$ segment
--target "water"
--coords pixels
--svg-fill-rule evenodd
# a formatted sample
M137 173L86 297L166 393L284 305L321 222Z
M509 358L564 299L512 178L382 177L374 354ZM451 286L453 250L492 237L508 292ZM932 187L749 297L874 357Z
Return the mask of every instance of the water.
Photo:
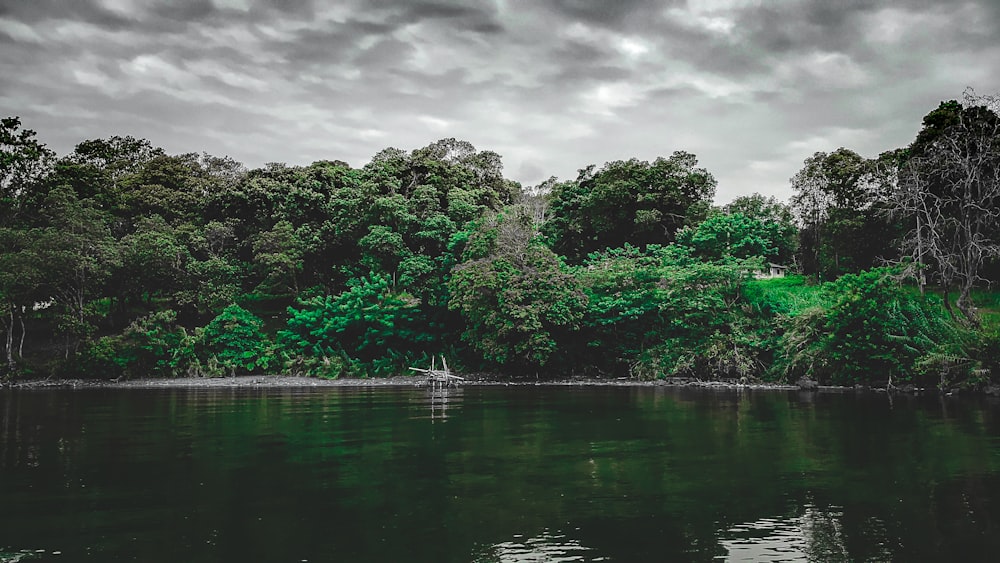
M440 397L419 389L382 388L23 391L0 391L0 561L143 561L556 562L585 561L990 561L1000 547L1000 402L982 400L841 395L811 395L794 392L716 392L655 388L471 387Z

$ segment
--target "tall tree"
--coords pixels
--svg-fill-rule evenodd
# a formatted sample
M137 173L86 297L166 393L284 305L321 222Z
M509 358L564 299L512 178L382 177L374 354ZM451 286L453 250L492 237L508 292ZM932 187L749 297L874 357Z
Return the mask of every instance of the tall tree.
M51 191L41 212L46 221L45 227L34 230L30 251L44 266L45 274L42 283L59 312L58 325L65 338L67 357L85 339L91 335L95 327L92 323L92 301L101 295L104 283L110 274L118 265L119 255L118 242L112 236L103 213L77 198L74 191L61 187Z
M607 248L619 247L627 243L638 246L672 243L676 230L686 224L695 223L706 215L716 186L715 178L704 168L699 167L695 155L679 150L667 158L659 158L651 163L635 159L611 162L599 169L591 166L581 171L576 181L555 185L551 197L551 212L543 231L555 251L574 261L580 261L590 253Z
M35 132L21 127L20 118L8 117L0 120L0 304L3 308L2 316L6 370L15 371L25 340L24 314L38 298L38 277L43 273L38 269L45 265L33 259L25 249L33 243L29 229L35 218L30 206L41 198L46 179L51 170L54 154L36 139Z
M747 217L741 213L715 213L695 227L684 227L678 231L676 244L690 248L697 257L710 260L718 260L727 257L743 258L760 257L773 261L778 259L777 235L772 228L773 224L767 224L757 219Z
M794 260L795 254L798 249L798 233L791 207L772 196L764 196L758 193L738 197L722 208L724 212L730 214L741 214L749 219L760 221L768 232L768 236L775 248L775 255L766 257L779 263L787 264Z
M41 185L41 181L50 171L55 154L36 139L36 133L28 129L22 129L19 117L8 117L0 120L0 226L6 226L17 217L31 191Z
M540 242L530 206L512 206L496 216L483 221L469 239L464 254L465 260L454 269L448 284L451 295L449 306L461 314L466 323L466 330L462 337L488 360L498 364L527 369L535 369L547 365L567 343L568 336L578 330L586 300L581 288L560 258Z
M894 256L893 237L893 226L886 221L886 216L882 211L878 187L871 163L853 151L841 148L831 153L818 152L805 161L802 169L791 179L792 187L796 192L791 201L791 206L801 227L799 249L800 263L804 273L830 279L845 273L856 272L878 265L881 258Z
M944 102L924 118L924 126L910 148L910 156L901 170L899 185L892 202L896 213L917 218L914 227L906 236L906 246L917 261L932 260L934 267L932 273L943 288L946 307L951 307L949 289L958 288L957 307L968 324L979 326L979 316L971 297L971 291L977 282L983 281L980 272L986 260L1000 256L1000 119L1000 99L996 96L979 96L967 90L962 104L955 101Z

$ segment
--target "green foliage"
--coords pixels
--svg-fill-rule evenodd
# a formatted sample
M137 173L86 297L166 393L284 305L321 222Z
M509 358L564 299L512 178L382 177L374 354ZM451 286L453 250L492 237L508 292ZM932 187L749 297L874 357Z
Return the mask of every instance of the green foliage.
M586 300L576 281L559 258L539 242L534 241L514 252L504 251L463 263L456 267L449 282L451 296L450 307L461 313L467 327L462 337L464 341L480 351L487 360L514 368L533 369L548 365L563 347L567 345L570 334L577 330Z
M32 200L32 192L40 187L41 181L49 171L54 154L35 138L35 132L21 127L20 119L16 117L5 117L0 122L0 227L8 226L19 218L26 204Z
M552 216L542 228L553 249L574 262L582 261L589 253L630 244L641 247L647 244L665 244L671 242L678 228L701 219L714 193L716 183L710 172L698 167L696 156L685 152L676 152L668 158L658 158L652 163L636 160L610 162L597 171L593 165L581 171L577 180L556 185L550 197Z
M811 282L810 278L799 275L788 275L783 277L764 279L751 279L746 282L743 289L743 293L747 303L757 311L765 315L778 315L795 316L809 309L818 308L824 309L830 306L831 294L823 290L823 286Z
M206 351L208 359L212 360L232 375L239 373L250 373L267 370L271 364L268 339L262 332L263 321L239 305L233 304L226 308L206 325L198 334L199 346Z
M395 374L445 352L454 365L485 365L505 372L589 372L603 375L729 377L814 375L828 382L869 381L883 374L946 386L982 384L996 370L998 301L987 294L975 295L988 329L970 331L947 322L935 297L922 298L874 273L846 276L831 286L810 286L804 278L750 279L766 260L791 265L798 238L790 207L755 193L717 210L709 208L716 181L688 152L649 162L631 159L584 168L573 182L548 181L526 191L503 177L500 156L451 138L411 151L387 148L358 170L341 161L320 161L304 167L273 164L249 172L231 159L194 154L169 155L144 140L124 136L84 141L69 155L58 159L13 117L0 124L0 325L6 375L61 364L79 374L106 377L217 375L283 370L329 377ZM859 271L894 253L895 240L911 219L887 219L888 193L902 180L903 162L930 151L961 123L982 128L995 122L986 110L946 104L931 114L913 147L869 161L846 149L813 155L793 180L795 217L803 227L798 266L821 277Z
M730 203L723 207L723 211L728 214L741 214L749 219L760 221L766 230L767 237L776 250L774 255L765 257L769 260L782 264L791 264L798 249L798 229L794 221L794 217L790 206L780 202L772 196L768 198L756 193L748 196L737 197Z
M213 256L205 260L191 260L185 265L186 281L185 287L174 294L174 298L178 306L195 312L201 315L209 314L220 310L228 303L232 303L241 292L240 284L241 268L232 261L222 257Z
M826 383L839 384L871 383L879 378L891 378L896 382L912 379L917 362L948 340L949 332L948 323L940 308L902 288L888 269L875 269L854 275L850 274L824 285L823 289L830 304L827 308L815 307L787 317L785 333L782 338L781 362L787 376L810 375Z
M676 235L676 244L690 248L695 255L706 260L719 260L727 257L740 258L762 257L771 261L778 260L778 244L781 239L780 226L775 223L765 223L757 219L750 218L740 213L714 214L696 226L681 228Z
M804 161L804 166L791 180L795 194L791 200L791 205L801 225L799 248L799 262L804 273L829 280L845 273L855 273L878 265L882 259L892 259L899 256L899 249L896 243L902 232L898 217L891 218L884 208L885 202L882 190L885 185L893 182L880 176L885 162L866 160L855 152L844 147L830 153L818 152Z
M177 323L177 314L169 309L148 314L133 321L119 334L104 336L87 343L79 354L77 370L83 375L107 378L118 377L167 377L197 373L198 362L195 356L196 339Z
M287 328L278 333L279 342L292 358L293 368L330 377L345 375L385 375L401 371L410 362L424 356L413 351L420 346L426 346L434 340L433 328L422 323L421 312L417 302L410 294L394 292L390 278L380 274L373 274L350 283L348 290L336 296L323 296L303 301L298 309L290 308Z
M267 292L283 294L289 292L298 293L298 278L304 267L303 256L303 245L290 221L278 221L270 231L260 233L253 241L254 261L259 277L263 280L258 288Z
M754 328L741 320L740 293L742 283L761 266L759 262L731 260L711 263L695 260L687 248L676 246L663 247L652 245L644 251L628 246L592 255L577 272L590 300L586 318L589 346L601 352L595 359L608 370L619 371L626 367L631 374L647 378L680 375L750 377L759 371Z

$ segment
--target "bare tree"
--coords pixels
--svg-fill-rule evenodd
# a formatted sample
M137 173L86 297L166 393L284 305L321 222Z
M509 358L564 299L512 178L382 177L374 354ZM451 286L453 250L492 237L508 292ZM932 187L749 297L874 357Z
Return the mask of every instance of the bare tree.
M991 257L1000 257L1000 115L1000 99L996 96L979 96L967 89L962 105L946 103L924 120L925 126L913 148L913 155L902 165L892 203L894 212L913 219L914 228L905 237L904 245L918 265L926 261L934 266L933 273L941 287L946 307L954 317L949 294L951 289L958 289L957 307L969 325L979 326L980 318L971 298L971 291L977 282L986 281L979 275L984 262Z

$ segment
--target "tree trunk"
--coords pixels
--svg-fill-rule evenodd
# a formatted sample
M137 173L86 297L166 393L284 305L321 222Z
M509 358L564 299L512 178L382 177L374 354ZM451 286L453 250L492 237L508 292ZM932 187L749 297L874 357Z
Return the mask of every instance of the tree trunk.
M980 319L977 311L971 298L971 286L964 284L960 290L960 294L956 304L958 308L965 318L969 325L976 328L980 328Z
M24 319L24 311L22 310L19 318L21 329L21 334L18 349L18 359L23 361L23 347L26 333Z
M14 319L14 306L10 305L8 313L9 313L9 318L8 329L6 332L5 346L7 363L9 371L12 372L15 370L16 366L13 355L13 341Z
M916 215L917 228L916 233L917 255L917 281L921 296L925 294L926 277L924 272L923 261L922 227L920 213L918 212Z
M949 293L950 289L949 285L943 283L941 286L942 296L943 302L946 310L953 321L957 320L957 318L951 304L950 299Z

